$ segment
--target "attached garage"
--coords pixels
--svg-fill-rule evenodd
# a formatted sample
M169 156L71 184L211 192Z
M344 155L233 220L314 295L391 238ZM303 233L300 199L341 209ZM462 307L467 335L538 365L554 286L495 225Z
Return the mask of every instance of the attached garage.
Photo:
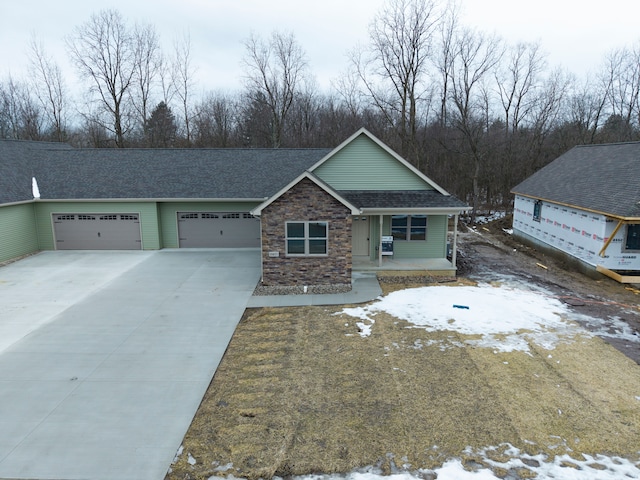
M179 248L255 248L260 247L260 220L247 212L177 212L179 243Z
M132 213L89 214L85 213L78 214L68 213L59 214L53 213L53 220L56 250L140 250L142 247L139 215Z

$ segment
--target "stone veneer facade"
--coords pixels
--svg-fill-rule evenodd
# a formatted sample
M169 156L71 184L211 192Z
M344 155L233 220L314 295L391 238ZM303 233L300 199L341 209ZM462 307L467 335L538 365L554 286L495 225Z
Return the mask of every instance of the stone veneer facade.
M263 273L262 284L270 286L284 286L351 285L352 263L352 248L351 244L352 222L351 211L345 206L306 177L264 209L261 215L262 237L262 263ZM285 226L286 221L328 221L328 256L286 257ZM270 256L270 252L278 252L278 257Z

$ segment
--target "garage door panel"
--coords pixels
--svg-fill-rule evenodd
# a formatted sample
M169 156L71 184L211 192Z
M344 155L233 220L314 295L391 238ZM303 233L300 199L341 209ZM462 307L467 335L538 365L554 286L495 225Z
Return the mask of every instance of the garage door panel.
M178 212L179 248L252 248L260 246L260 220L247 213L229 212Z
M138 214L54 214L53 217L56 242L56 248L60 250L140 250L142 247L139 218Z

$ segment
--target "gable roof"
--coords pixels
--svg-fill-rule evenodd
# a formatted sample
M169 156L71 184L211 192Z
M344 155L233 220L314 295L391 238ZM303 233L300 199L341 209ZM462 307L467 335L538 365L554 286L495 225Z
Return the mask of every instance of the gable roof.
M557 203L619 218L640 218L640 142L576 146L513 188L512 193Z
M326 155L329 149L85 149L44 147L38 142L24 142L16 149L0 140L0 204L32 200L32 177L36 177L42 200L149 199L209 199L262 200L276 193L280 188ZM11 186L5 190L5 183Z
M364 210L372 214L392 212L401 209L418 212L453 213L470 209L423 174L365 129L360 129L334 149L250 149L246 148L210 149L77 149L65 144L44 142L0 140L0 205L33 201L32 190L32 178L36 179L42 200L70 201L145 200L223 200L263 202L258 211L277 198L303 178L308 178L354 212L359 213ZM408 181L393 184L388 190L383 190L385 182L379 182L378 189L369 191L351 190L340 191L313 172L332 158L343 159L335 156L361 135L382 149L393 162L398 162L409 174ZM411 188L420 188L424 183L430 190L418 191Z
M280 197L303 180L307 179L311 181L331 196L350 210L352 215L356 215L360 213L360 209L343 197L337 192L311 172L305 171L275 194L251 211L251 214L257 216L261 215L262 211Z
M470 207L447 192L419 171L369 132L365 129L361 128L306 171L264 202L250 212L254 215L259 216L263 210L303 179L308 178L334 198L352 210L352 214L386 214L403 212L408 213L453 214L463 211L470 211ZM398 162L423 181L433 188L426 190L338 190L317 176L314 172L350 144L362 134L385 151L393 160Z

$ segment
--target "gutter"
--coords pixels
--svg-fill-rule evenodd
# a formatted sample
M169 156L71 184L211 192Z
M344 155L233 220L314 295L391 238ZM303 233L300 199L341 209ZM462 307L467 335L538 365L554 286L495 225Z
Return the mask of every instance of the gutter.
M401 214L421 214L450 215L454 215L473 210L473 207L464 207L454 208L450 207L420 208L362 208L361 210L363 215L378 215Z
M22 201L5 203L0 203L0 208L3 207L22 205L34 203L40 200L33 199L29 199L31 200L26 200Z
M100 199L96 198L88 199L79 198L71 199L63 199L41 198L37 200L32 199L32 200L16 203L31 203L36 201L43 202L77 203L85 202L90 203L143 202L172 203L201 202L231 202L248 203L263 202L265 198L246 199L248 198L110 198ZM0 204L0 206L13 205L11 204Z

